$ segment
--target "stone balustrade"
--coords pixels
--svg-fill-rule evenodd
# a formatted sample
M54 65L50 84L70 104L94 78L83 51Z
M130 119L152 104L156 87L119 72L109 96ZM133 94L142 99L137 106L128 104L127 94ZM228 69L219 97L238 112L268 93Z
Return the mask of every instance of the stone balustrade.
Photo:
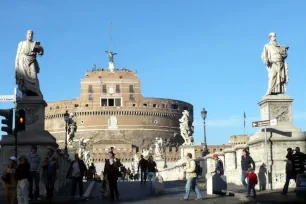
M269 157L269 162L271 167L271 175L272 187L267 185L267 169L265 165L266 161L266 157L263 152L258 153L258 147L262 147L259 149L264 149L263 143L259 144L259 143L256 144L250 143L247 145L241 145L241 144L225 149L221 152L216 153L223 162L224 166L224 173L227 179L227 183L232 183L238 185L242 185L241 178L241 158L243 149L249 147L251 155L255 163L256 168L255 173L257 174L259 182L256 188L260 190L264 190L269 188L274 189L282 189L285 182L285 178L286 154L286 148L299 144L288 146L284 144L282 145L277 145L281 148L274 147L272 148L275 153L272 156L274 157ZM207 167L206 174L205 178L210 178L212 173L215 169L215 162L212 158L212 154L211 154L204 157ZM295 182L291 179L289 187L295 187ZM306 149L305 146L299 145L301 147L301 151L304 153ZM278 165L275 169L275 165L271 165L276 163L276 161Z
M158 175L161 175L164 181L172 181L181 180L185 180L186 176L186 174L184 170L185 163L180 163L182 164L175 165L174 167L163 169L158 171Z

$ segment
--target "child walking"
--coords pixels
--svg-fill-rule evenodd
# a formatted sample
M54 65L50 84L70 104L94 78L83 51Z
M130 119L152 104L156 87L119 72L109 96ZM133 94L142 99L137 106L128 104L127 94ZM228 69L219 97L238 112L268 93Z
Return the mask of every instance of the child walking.
M253 192L253 196L256 197L256 193L255 186L258 182L257 176L256 174L251 167L248 169L248 173L247 171L246 176L248 180L247 191L248 189L247 197L250 197L251 189Z

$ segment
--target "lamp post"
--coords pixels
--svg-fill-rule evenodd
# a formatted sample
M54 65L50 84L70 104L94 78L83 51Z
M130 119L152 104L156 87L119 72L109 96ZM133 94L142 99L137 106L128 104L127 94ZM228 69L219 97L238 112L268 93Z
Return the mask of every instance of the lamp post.
M67 144L68 130L68 128L69 114L67 109L65 115L64 113L65 128L65 155L68 155Z
M202 155L203 157L207 155L208 154L209 154L207 146L206 137L206 122L207 112L204 107L202 111L201 110L201 115L203 119L204 125L204 149L202 153Z
M164 154L165 152L164 157L164 169L167 168L166 151L167 153L166 148L168 146L169 146L170 141L169 137L168 140L167 138L163 144Z

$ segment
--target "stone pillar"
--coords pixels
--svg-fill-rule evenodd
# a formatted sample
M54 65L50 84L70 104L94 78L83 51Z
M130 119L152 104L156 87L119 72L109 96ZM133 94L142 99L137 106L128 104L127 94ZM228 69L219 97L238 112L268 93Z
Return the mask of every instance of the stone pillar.
M236 160L236 155L235 151L231 148L228 148L223 150L225 158L225 174L227 177L227 182L230 183L235 183L235 176L236 176L235 174L237 165Z
M260 107L260 112L261 120L266 120L277 119L277 125L273 126L267 127L267 134L265 132L263 128L262 128L252 135L248 143L253 158L256 163L256 172L258 173L259 181L259 185L256 187L263 189L269 188L276 189L282 189L285 181L285 173L286 149L290 147L292 148L299 147L302 152L306 152L306 132L302 132L299 128L294 127L292 122L292 104L293 100L289 96L281 95L276 95L272 96L265 96L262 101L258 103ZM265 146L265 137L267 136L267 146ZM266 173L267 171L271 172L268 178ZM294 182L289 185L293 186ZM267 149L267 155L266 152L266 147Z
M192 154L192 158L195 159L195 147L190 145L191 146L187 145L183 145L185 146L180 146L179 149L181 157L181 158L178 162L178 163L182 163L186 162L186 157L187 153L191 153Z
M206 160L207 168L207 172L205 177L206 179L206 185L207 195L212 195L213 193L213 186L212 173L210 172L213 172L215 168L215 163L213 159L212 160L212 155L208 155L204 157L204 160Z

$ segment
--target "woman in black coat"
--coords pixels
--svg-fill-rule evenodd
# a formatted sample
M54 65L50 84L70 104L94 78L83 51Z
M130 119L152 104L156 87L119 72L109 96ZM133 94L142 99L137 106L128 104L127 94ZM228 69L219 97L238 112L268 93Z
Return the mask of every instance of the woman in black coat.
M113 201L115 200L115 196L116 196L116 200L119 200L119 194L117 186L117 182L118 178L119 170L120 163L115 159L115 155L112 151L108 153L109 159L105 161L104 172L104 177L108 180L110 193L111 199Z

